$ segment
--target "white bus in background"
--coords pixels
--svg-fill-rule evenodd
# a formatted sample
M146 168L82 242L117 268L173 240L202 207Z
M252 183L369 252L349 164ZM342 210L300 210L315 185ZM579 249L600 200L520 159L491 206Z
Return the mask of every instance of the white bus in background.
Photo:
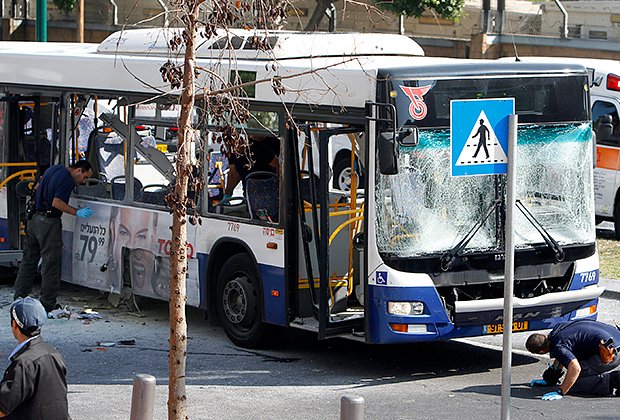
M246 82L286 75L284 92L279 96L268 82L246 89L253 118L245 129L249 135L275 135L279 143L279 172L255 174L246 180L246 188L236 200L219 201L225 180L225 162L216 142L197 156L208 170L205 189L195 199L202 224L188 226L188 304L205 309L210 317L217 318L234 344L251 347L267 344L276 326L314 330L320 339L337 336L378 344L405 343L501 333L503 305L505 175L452 177L450 149L450 101L489 98L515 98L519 127L517 196L521 211L516 218L515 331L546 329L566 320L596 317L600 293L594 224L592 130L587 91L588 75L582 66L428 58L411 38L395 35L270 32L266 39L273 47L273 54L253 49L254 32L238 30L200 43L196 63L226 79L238 72ZM27 164L23 152L30 139L23 126L26 104L32 104L34 127L51 132L51 163L68 164L78 157L75 124L91 102L97 121L85 155L96 168L97 178L74 193L72 204L94 209L91 219L63 218L63 280L114 293L128 290L138 295L166 300L168 291L171 216L163 199L176 174L172 159L144 138L143 127L155 133L177 124L166 112L178 104L178 92L162 96L159 68L169 57L165 30L123 30L98 45L2 42L0 50L0 156L7 165ZM19 205L9 180L0 205L0 249L19 250ZM211 140L220 133L200 102L193 115L198 139ZM335 185L337 155L348 149L343 179L350 175L350 188ZM219 49L229 40L235 47L234 69L214 58L226 55ZM2 179L15 175L16 166L4 166ZM110 112L94 108L97 103L108 103Z
M620 61L600 59L553 57L519 57L524 62L562 62L582 65L587 68L589 75L589 80L593 129L596 134L596 167L594 173L594 180L595 212L597 224L605 220L614 222L616 239L620 239ZM505 58L501 60L513 61L515 58Z

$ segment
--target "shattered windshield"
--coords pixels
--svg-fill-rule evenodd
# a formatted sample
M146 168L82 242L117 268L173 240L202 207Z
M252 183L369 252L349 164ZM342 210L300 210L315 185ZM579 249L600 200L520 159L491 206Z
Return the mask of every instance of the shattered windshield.
M441 254L453 248L485 214L494 201L504 193L505 175L452 177L450 173L450 134L448 129L420 130L419 145L412 147L398 146L398 175L377 175L376 201L377 217L376 221L377 241L380 252L397 257L417 257ZM517 158L517 198L560 245L592 243L594 238L592 187L592 139L590 122L552 125L520 125L518 131ZM497 217L496 211L482 226L465 248L465 252L486 251L501 252L502 229L497 228ZM521 249L543 243L543 238L518 210L515 219L515 246Z

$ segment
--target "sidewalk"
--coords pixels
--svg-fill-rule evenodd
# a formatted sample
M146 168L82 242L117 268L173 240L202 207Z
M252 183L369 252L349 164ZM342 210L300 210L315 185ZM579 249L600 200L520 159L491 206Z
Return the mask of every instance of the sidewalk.
M604 291L602 296L606 298L611 299L620 300L620 280L614 280L599 278L599 284L605 287L605 291Z

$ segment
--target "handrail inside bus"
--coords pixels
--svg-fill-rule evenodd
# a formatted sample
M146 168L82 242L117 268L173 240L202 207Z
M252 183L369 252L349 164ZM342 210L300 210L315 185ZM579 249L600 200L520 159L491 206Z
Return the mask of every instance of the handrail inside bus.
M5 167L19 167L23 166L26 167L33 166L35 167L39 164L36 162L12 162L10 163L0 163L0 168Z
M21 178L19 179L34 179L37 171L36 169L27 169L25 170L19 171L13 174L12 174L6 178L1 182L0 183L0 188L4 187L9 182L13 179L19 177Z

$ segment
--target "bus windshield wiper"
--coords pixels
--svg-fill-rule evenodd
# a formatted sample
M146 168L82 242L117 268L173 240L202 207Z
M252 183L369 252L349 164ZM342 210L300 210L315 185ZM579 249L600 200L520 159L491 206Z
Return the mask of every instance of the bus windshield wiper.
M487 209L482 218L475 224L458 244L440 258L440 266L442 271L447 271L451 266L455 258L458 257L463 250L490 216L493 212L495 208L501 205L501 199L496 199Z
M547 245L553 250L554 254L554 258L556 262L560 262L564 260L565 256L565 253L563 249L559 244L544 228L529 211L525 206L520 200L516 200L516 206L526 218L536 229L540 234L544 240Z

